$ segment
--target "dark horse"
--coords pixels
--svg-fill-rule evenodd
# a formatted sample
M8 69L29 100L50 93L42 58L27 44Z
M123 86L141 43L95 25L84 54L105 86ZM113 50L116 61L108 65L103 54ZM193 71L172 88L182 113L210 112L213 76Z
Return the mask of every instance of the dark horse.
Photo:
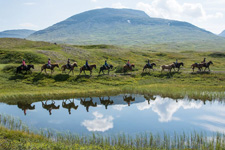
M20 71L26 71L27 74L27 71L33 72L30 70L31 68L34 69L34 65L28 65L26 66L21 66L17 67L16 72L17 73L23 73Z
M64 101L63 99L62 106L63 108L68 109L69 114L71 114L71 109L74 108L72 109L77 110L78 106L79 105L76 106L74 102L74 99L73 101L69 100L70 103L66 103L67 100Z
M112 105L114 103L113 101L112 99L111 101L109 96L108 99L104 99L104 97L100 98L102 97L99 97L101 104L102 104L106 107L104 108L107 109L108 105Z
M110 71L111 68L112 70L113 66L114 65L109 65L109 67L107 67L104 65L101 67L100 68L99 75L102 71L104 75L104 70L108 70L108 75Z
M156 65L155 63L151 63L150 65L146 64L143 68L143 73L148 67L149 71L151 68L154 72L153 66L157 66Z
M80 68L80 72L79 76L82 72L83 70L86 76L85 70L86 70L90 71L90 75L92 75L92 69L95 68L96 70L96 65L95 64L93 65L89 65L89 68L85 66L84 66Z
M35 109L35 105L31 106L31 104L30 103L22 102L18 102L17 104L18 108L22 109L24 111L24 115L28 114L25 112L28 110L34 110Z
M130 103L135 101L135 97L132 97L132 95L129 96L125 95L124 97L123 95L123 100L128 103L128 106L130 106Z
M203 63L203 67L205 67L204 72L208 67L209 72L210 71L210 67L209 69L210 64L214 64L212 63L214 62L210 61L206 63Z
M179 69L177 71L179 72L181 66L184 66L184 63L182 62L176 64L174 61L175 68L172 68L174 69L174 72L176 67L177 68Z

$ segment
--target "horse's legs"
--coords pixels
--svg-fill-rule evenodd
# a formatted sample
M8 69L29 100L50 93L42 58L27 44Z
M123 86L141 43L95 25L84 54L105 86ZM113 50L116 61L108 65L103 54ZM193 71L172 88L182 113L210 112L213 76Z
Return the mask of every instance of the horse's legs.
M208 67L209 72L210 70L210 68Z
M103 74L105 74L103 70L102 69Z
M86 76L85 69L84 71L84 72Z
M47 73L45 68L45 70L46 75Z
M108 76L110 71L108 68Z
M92 70L90 70L90 75L92 75ZM103 73L104 73L104 72L103 71Z

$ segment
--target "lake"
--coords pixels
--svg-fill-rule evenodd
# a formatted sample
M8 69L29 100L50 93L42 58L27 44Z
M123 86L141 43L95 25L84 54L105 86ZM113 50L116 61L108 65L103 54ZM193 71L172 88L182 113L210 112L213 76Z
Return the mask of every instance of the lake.
M124 94L120 95L107 97L98 97L78 98L63 100L52 100L37 102L30 104L22 102L18 102L17 105L8 105L0 102L0 114L7 114L19 118L30 127L46 129L52 129L63 132L66 131L79 134L87 134L93 132L106 134L125 133L132 135L148 132L157 133L163 133L164 131L167 133L179 133L196 131L200 132L203 131L210 135L215 132L225 133L225 108L224 101L220 101L216 100L212 101L207 101L195 100L186 98L182 99L174 99L166 97L161 97L157 95L152 95L148 94L144 95L139 95Z

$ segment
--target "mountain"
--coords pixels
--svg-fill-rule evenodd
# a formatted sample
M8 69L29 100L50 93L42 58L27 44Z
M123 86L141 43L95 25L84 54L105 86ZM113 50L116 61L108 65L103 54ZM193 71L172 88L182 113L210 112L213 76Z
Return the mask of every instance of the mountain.
M0 38L25 38L29 36L30 35L36 31L33 30L19 29L17 30L8 30L0 32Z
M43 41L64 43L85 45L86 44L100 44L123 45L138 45L159 43L178 42L190 42L214 40L219 40L222 38L207 31L197 27L189 23L179 21L156 18L149 17L145 12L137 10L127 9L119 9L105 8L103 9L98 9L92 10L75 15L65 20L47 28L43 30L38 31L30 35L27 39L34 40Z
M218 35L224 37L225 37L225 30Z

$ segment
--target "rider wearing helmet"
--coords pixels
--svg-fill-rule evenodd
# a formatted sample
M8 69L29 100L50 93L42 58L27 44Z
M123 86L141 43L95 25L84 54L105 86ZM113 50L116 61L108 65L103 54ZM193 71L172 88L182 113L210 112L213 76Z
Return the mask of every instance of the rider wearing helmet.
M88 60L86 60L86 62L85 67L90 70L90 68L88 64Z

